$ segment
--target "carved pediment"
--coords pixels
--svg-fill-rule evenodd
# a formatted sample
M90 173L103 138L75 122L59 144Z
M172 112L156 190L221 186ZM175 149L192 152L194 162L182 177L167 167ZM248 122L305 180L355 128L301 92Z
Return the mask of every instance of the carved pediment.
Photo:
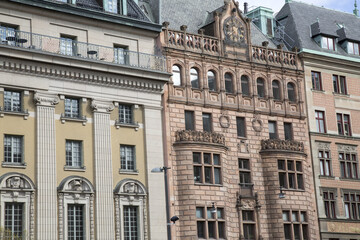
M94 191L92 186L90 182L84 178L80 177L69 177L64 180L63 180L58 189L59 189L60 192L81 192L93 193Z
M114 193L115 192L116 194L125 195L146 195L146 191L145 188L139 181L130 179L126 179L122 181L116 186Z
M1 177L1 181L0 188L2 189L18 191L24 190L28 190L33 191L34 189L34 185L30 179L25 176L21 174L13 174L9 173L11 174L7 174Z
M351 145L346 145L338 144L338 151L341 152L352 152L356 153L357 151L357 146Z

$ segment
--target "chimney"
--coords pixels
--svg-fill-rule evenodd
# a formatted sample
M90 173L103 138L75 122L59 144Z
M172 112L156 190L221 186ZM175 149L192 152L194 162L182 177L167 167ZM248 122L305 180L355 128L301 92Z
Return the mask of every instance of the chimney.
M246 2L244 2L244 14L246 15L248 12L248 3Z

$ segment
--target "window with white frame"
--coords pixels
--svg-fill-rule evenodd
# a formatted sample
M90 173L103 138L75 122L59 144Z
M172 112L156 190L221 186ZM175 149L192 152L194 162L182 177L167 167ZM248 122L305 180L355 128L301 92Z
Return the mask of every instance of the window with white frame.
M196 207L197 228L197 232L198 238L205 239L224 239L226 238L225 233L225 223L224 210L223 208L205 207Z
M30 210L34 208L34 199L35 191L33 182L26 176L22 174L12 173L8 173L0 176L0 224L4 231L1 232L2 239L12 240L19 239L26 239L34 233L34 225L35 221L34 214Z
M83 240L85 239L84 216L84 205L78 204L69 204L67 208L68 212L67 217L67 235L69 240Z
M8 240L17 239L22 239L24 229L23 228L23 216L24 218L23 209L23 203L10 202L6 202L5 205L5 223L4 227L5 232L4 234L5 239L10 239Z
M321 46L322 48L331 50L335 51L335 39L331 37L328 37L322 36L321 41Z
M58 207L59 239L78 239L82 240L95 238L94 232L89 230L94 228L94 189L91 183L86 179L82 177L78 177L70 176L63 180L58 188Z
M135 157L135 146L125 145L121 145L120 148L121 167L121 170L125 170L132 171L136 170Z
M121 46L114 45L114 62L120 64L128 64L128 54L127 47Z
M108 12L117 13L118 11L118 0L107 0L107 4L108 8L107 10Z
M131 105L127 105L119 104L119 123L124 124L133 124L133 110Z
M77 37L73 37L62 35L61 35L60 40L60 53L64 55L75 56L77 52L76 45L77 47L76 38Z
M147 232L143 230L146 228L144 223L147 216L147 211L146 190L143 184L136 180L130 179L125 179L118 183L114 191L115 209L115 214L121 217L115 219L116 235L116 239L136 240L139 239L147 239Z
M80 118L80 103L79 99L71 98L65 98L65 117L70 118Z
M79 168L83 166L82 161L82 141L68 140L66 140L66 166Z
M360 47L359 43L352 42L348 42L347 49L349 54L360 55L360 49L359 45Z
M138 239L138 230L139 232L138 225L139 225L138 220L138 207L136 206L123 206L123 212L124 232L124 239L129 240L134 240Z
M4 111L15 112L21 112L22 110L21 98L21 94L20 92L5 90L4 93Z
M23 161L23 136L9 135L5 135L4 140L4 162L6 163L17 164L21 164Z
M16 33L17 27L11 26L9 26L1 24L0 29L0 36L1 44L11 45L15 45L16 43L16 41L9 41L9 39L14 38L16 37Z

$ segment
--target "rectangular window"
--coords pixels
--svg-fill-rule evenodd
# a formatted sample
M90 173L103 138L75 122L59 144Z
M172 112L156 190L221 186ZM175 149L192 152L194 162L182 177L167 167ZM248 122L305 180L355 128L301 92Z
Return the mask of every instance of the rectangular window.
M220 156L219 154L194 152L193 154L194 174L194 181L195 183L216 184L221 184L221 165Z
M224 210L223 208L203 207L196 207L197 229L197 234L198 238L211 239L224 239L226 238L225 233L225 225Z
M340 94L346 95L347 93L346 78L343 76L333 75L333 82L334 92Z
M65 117L72 118L80 118L80 108L79 99L69 98L65 98Z
M107 0L107 11L113 13L118 13L118 1L116 0Z
M121 145L120 148L121 167L121 170L125 170L134 171L136 166L135 165L135 146L123 145Z
M127 64L129 63L128 58L129 60L129 53L127 49L127 47L121 46L116 46L115 44L114 49L114 62L120 64Z
M343 114L337 113L337 118L338 134L340 135L351 136L351 130L350 119L350 115L346 114Z
M23 203L8 202L6 203L5 204L5 218L4 227L6 232L4 233L7 237L10 232L12 236L8 238L6 237L4 239L22 239L23 231L23 221L24 217L23 208Z
M288 240L308 240L309 238L307 215L305 211L298 211L291 210L287 211L283 211L284 233L285 239Z
M349 54L351 54L360 55L359 47L359 43L352 42L348 42L348 46L347 49Z
M269 138L272 139L276 139L278 138L277 129L277 125L276 121L270 121L268 122L269 132Z
M357 155L354 153L340 152L339 155L340 167L341 173L341 177L344 178L354 179L358 179L358 166Z
M323 191L323 198L324 202L325 212L327 218L335 219L336 217L336 204L335 193L332 191Z
M124 105L120 104L119 107L119 123L124 124L133 124L133 110L131 105Z
M256 232L255 234L256 225L254 213L254 211L246 210L242 210L242 219L244 234L244 239L247 240L255 240L256 238Z
M312 80L312 88L315 90L319 90L321 91L322 89L321 74L322 73L313 71L311 72Z
M5 135L4 140L4 163L21 164L23 161L23 136Z
M321 46L322 48L331 50L335 51L335 40L334 38L326 37L322 36L322 42Z
M303 174L302 163L301 161L289 160L278 160L278 170L280 187L282 187L288 189L304 189Z
M125 206L123 207L124 215L124 220L123 218L124 224L124 238L127 240L133 240L138 239L138 224L139 226L138 217L138 207L134 206Z
M320 150L318 155L320 164L320 175L323 176L332 176L331 166L331 162L330 155L329 151L324 151Z
M75 56L77 55L77 46L76 37L71 36L61 35L60 40L60 53L64 55Z
M293 140L293 132L292 123L286 123L285 121L284 126L285 140Z
M14 46L15 46L16 42L17 31L15 31L19 28L15 26L6 26L2 24L1 25L3 26L0 26L0 36L1 44L9 45Z
M66 166L75 167L82 167L82 143L81 141L67 140L66 141Z
M79 204L69 204L68 207L67 231L68 235L68 239L84 240L85 239L85 235L84 212L84 206Z
M19 92L5 90L4 93L4 111L15 112L21 112L22 110L21 97L21 93Z
M239 166L239 170L240 186L243 187L247 188L252 187L251 177L250 162L248 159L238 159Z
M316 122L317 132L322 133L326 133L325 115L325 112L323 111L315 111L315 118Z
M238 117L236 118L237 128L237 136L240 137L246 137L246 127L245 118L243 117Z
M185 129L188 130L195 130L194 117L194 111L185 111Z
M210 132L212 132L212 118L210 113L202 113L203 125L203 131Z

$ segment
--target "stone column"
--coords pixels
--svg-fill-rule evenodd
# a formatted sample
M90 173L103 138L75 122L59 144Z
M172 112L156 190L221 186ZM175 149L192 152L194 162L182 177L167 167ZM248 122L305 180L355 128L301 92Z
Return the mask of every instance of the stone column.
M163 152L162 119L161 108L154 108L145 106L144 114L145 116L145 128L147 167L148 174L149 212L149 239L163 240L167 240L167 224L165 206L165 196L164 173L151 173L151 169L158 167L164 167ZM172 171L170 168L168 171Z
M96 240L111 240L115 239L114 208L113 185L112 156L110 122L110 113L114 108L113 102L108 102L93 100L91 106L93 108L94 142L94 155L95 167L94 171L95 175L96 197Z
M36 239L41 240L57 239L58 226L57 223L57 190L56 167L56 147L55 124L55 106L59 101L59 97L56 95L46 93L36 92L34 98L37 105L36 115L37 129L37 210L37 235Z

